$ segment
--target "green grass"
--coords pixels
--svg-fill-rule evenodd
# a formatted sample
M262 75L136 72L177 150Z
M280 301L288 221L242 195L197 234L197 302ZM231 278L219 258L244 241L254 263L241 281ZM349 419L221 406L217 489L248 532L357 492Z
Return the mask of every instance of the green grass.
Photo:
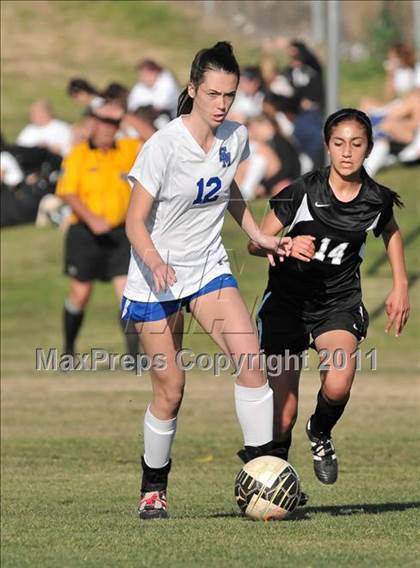
M305 419L313 407L318 385L313 355L310 370L302 375L300 412L291 457L312 500L304 513L289 522L258 524L239 517L233 497L233 480L240 466L234 455L242 441L233 410L232 377L203 373L190 375L173 456L174 465L170 489L171 521L140 526L134 511L138 487L142 413L151 395L148 377L119 372L73 373L69 375L34 372L34 347L61 346L61 308L68 284L60 273L63 236L58 230L21 227L2 232L2 367L4 376L2 390L2 558L4 566L140 566L269 567L288 562L296 566L416 566L418 558L417 525L419 501L416 429L419 410L419 361L418 357L419 283L412 287L413 316L400 339L384 335L384 315L373 318L363 353L376 346L378 353L378 372L370 371L366 359L354 385L351 403L336 433L341 468L339 481L334 487L322 487L313 476L310 456L303 431ZM94 345L114 352L124 349L116 320L117 308L110 285L98 285L78 345L82 352ZM266 263L246 255L244 236L228 217L224 236L249 309L265 289ZM383 246L380 239L369 242L364 277L365 300L371 312L380 306L390 286L389 266L381 261ZM396 168L380 176L381 181L399 189L407 205L398 215L404 233L413 234L419 214L415 183L418 170ZM184 344L197 352L215 348L202 333L188 333ZM408 268L413 277L418 269L418 237L407 248ZM258 217L264 213L264 203L253 206Z

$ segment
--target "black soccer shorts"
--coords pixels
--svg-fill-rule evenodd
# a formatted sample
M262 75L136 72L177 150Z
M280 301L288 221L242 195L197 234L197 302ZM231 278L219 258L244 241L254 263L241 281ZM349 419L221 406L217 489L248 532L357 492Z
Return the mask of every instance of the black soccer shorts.
M287 303L284 298L278 299L275 294L271 294L262 305L257 316L257 324L260 342L260 346L266 355L299 354L307 349L314 346L315 339L327 331L340 330L350 331L360 343L366 336L369 322L369 316L362 302L351 309L334 309L318 317L313 317L309 320L301 315L287 309Z
M66 236L65 245L65 257L64 274L83 282L88 282L97 280L104 281L111 281L115 276L127 275L130 257L130 244L125 233L125 229L123 225L114 228L108 233L101 235L95 235L84 223L78 223L70 226Z

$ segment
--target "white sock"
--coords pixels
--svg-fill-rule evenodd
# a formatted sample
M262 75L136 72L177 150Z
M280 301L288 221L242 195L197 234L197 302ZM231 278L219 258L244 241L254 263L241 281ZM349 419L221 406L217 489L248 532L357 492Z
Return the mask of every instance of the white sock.
M244 441L244 445L249 446L260 446L270 442L273 438L273 392L267 381L262 387L253 388L241 386L235 383L235 404L237 416L243 433Z
M146 411L144 421L144 459L147 465L152 468L161 468L168 464L170 457L172 444L175 436L177 419L176 417L169 420L161 420L155 417L151 412L149 406Z

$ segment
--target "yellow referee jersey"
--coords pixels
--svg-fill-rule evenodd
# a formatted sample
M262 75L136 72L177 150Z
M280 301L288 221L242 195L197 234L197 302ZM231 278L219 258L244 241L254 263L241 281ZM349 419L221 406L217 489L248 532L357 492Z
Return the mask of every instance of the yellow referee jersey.
M141 142L134 139L117 139L115 143L115 147L108 150L102 150L94 147L87 141L74 147L63 163L63 171L56 188L56 196L77 195L83 204L95 214L105 218L110 225L114 227L124 223L130 195L130 187L127 181L127 175L130 170L141 147ZM72 214L71 223L79 222L78 216Z

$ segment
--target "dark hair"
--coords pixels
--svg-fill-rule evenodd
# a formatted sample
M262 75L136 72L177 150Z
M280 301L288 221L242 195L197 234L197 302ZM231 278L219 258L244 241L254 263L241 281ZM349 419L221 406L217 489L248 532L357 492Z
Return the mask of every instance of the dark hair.
M196 89L203 82L205 73L210 70L221 70L227 73L235 74L239 81L240 71L238 63L233 53L232 45L227 41L217 42L212 48L203 49L196 54L192 63L189 81ZM193 100L188 94L188 86L181 93L178 99L177 116L190 113L193 105Z
M81 92L86 92L93 95L97 95L99 94L96 88L92 86L89 82L84 79L80 78L76 78L70 80L67 87L67 93L71 96L77 94Z
M327 146L332 134L332 129L342 122L348 120L353 120L358 122L364 128L368 141L368 146L370 150L373 146L373 134L371 121L365 113L357 109L351 108L343 108L331 114L327 119L324 126L324 139Z
M289 113L295 115L299 114L301 110L300 105L300 98L297 96L287 97L283 95L277 95L270 92L264 98L264 102L273 105L277 112Z
M259 81L261 84L263 80L260 68L257 66L247 66L241 69L241 76L253 81Z
M349 108L343 108L330 115L327 119L324 126L324 135L325 143L328 144L332 134L332 129L344 120L354 120L363 126L367 137L369 150L373 147L373 135L371 122L368 116L363 112L357 109ZM389 189L387 189L391 197L393 203L399 207L403 207L404 205L399 195L395 192ZM369 177L365 169L362 168L363 175Z
M318 59L314 53L301 41L294 40L289 44L296 48L298 52L298 57L301 62L306 65L310 67L318 73L322 75L322 67Z
M127 99L129 92L128 88L123 85L119 83L113 82L108 85L100 95L108 102L116 102L120 104L125 110L127 106Z

